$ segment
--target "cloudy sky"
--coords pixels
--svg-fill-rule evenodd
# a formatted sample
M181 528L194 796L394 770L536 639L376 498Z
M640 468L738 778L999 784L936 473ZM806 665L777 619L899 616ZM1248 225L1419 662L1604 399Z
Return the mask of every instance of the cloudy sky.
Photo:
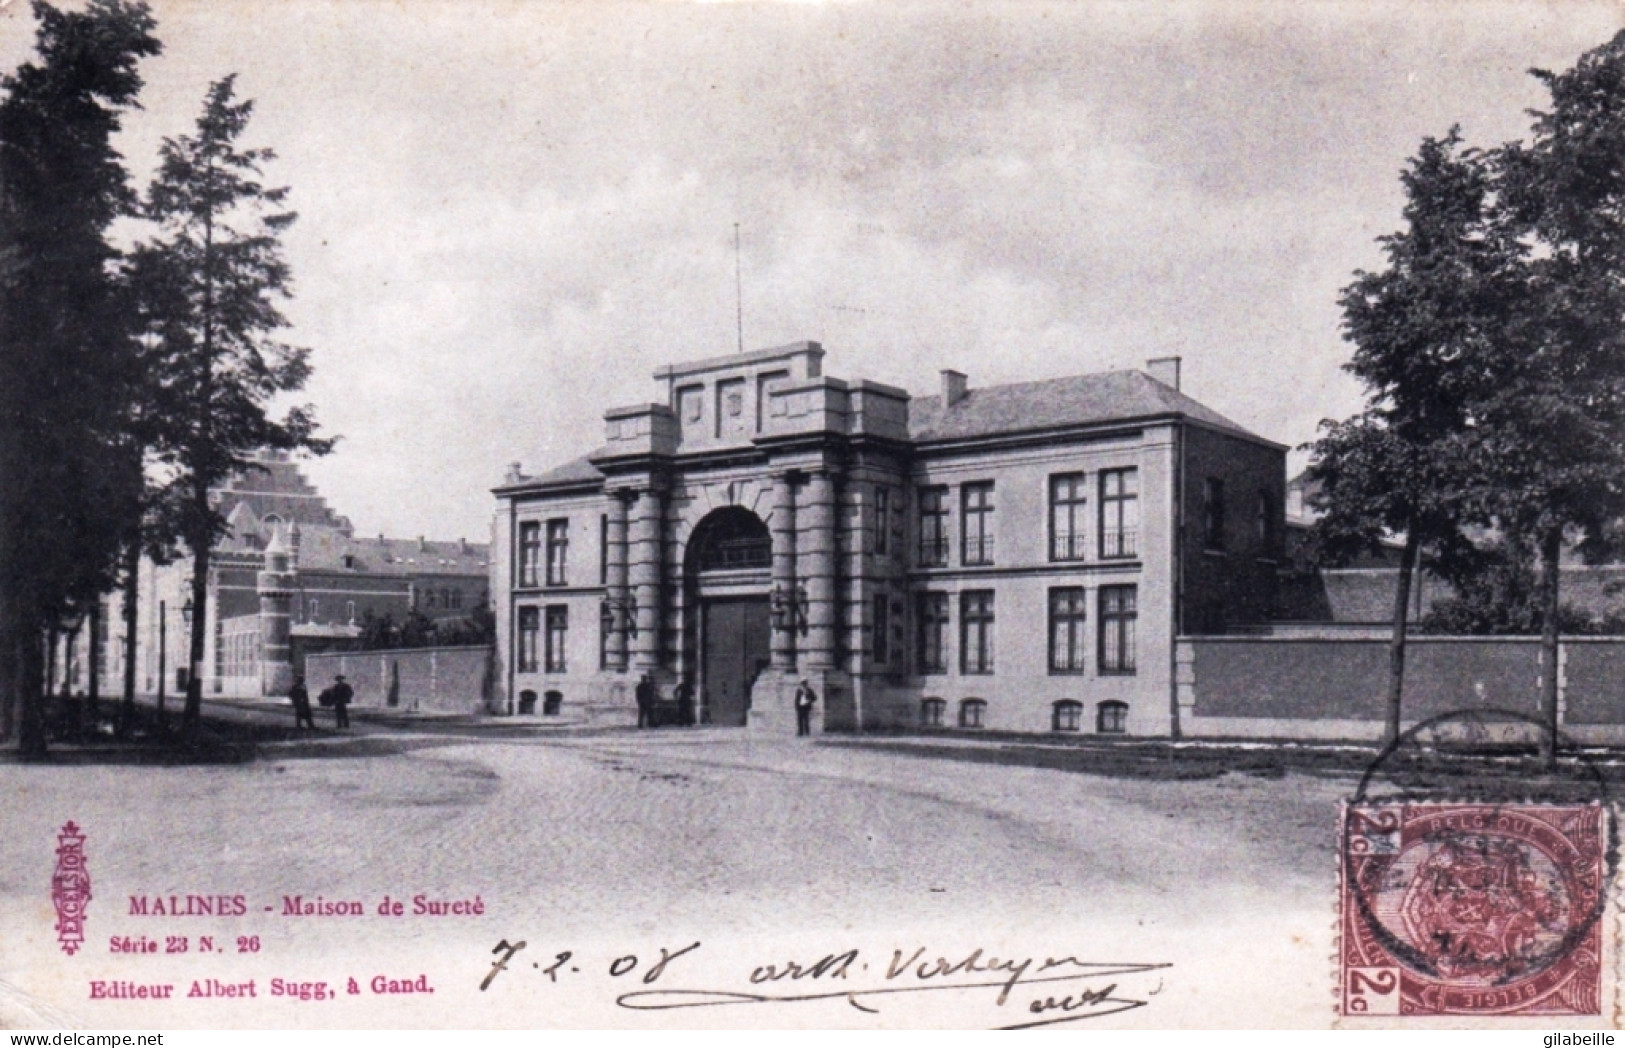
M1267 437L1295 445L1360 402L1346 374L1335 297L1356 269L1379 263L1374 238L1399 224L1398 172L1421 138L1459 124L1477 145L1519 137L1543 96L1528 67L1564 68L1625 23L1615 3L1422 2L1268 3L556 3L484 0L157 0L164 55L146 64L147 91L122 143L133 170L145 178L161 137L188 130L209 80L233 71L258 108L245 141L279 151L270 176L290 186L301 218L286 241L297 281L292 340L313 347L316 373L306 393L340 448L307 471L361 532L484 539L493 505L488 491L513 459L535 472L597 446L605 407L652 399L658 365L735 349L734 223L740 223L745 347L814 338L826 346L826 371L932 393L939 367L967 371L973 386L1135 366L1164 353L1184 356L1186 391ZM25 0L0 0L0 68L26 56L33 31Z

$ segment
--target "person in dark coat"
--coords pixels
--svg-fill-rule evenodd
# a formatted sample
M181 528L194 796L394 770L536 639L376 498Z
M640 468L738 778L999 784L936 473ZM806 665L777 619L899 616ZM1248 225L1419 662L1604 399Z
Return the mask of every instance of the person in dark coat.
M335 675L335 684L330 688L336 728L350 728L350 723L347 709L354 697L354 691L346 681L344 675Z
M694 693L692 685L686 680L682 680L677 685L674 694L677 706L678 721L680 726L692 726L694 722Z
M646 673L639 680L635 689L635 695L638 711L638 729L652 727L652 716L657 693L656 686L651 676Z
M794 704L797 721L797 736L809 736L811 732L811 714L817 699L816 693L807 680L802 678L795 693Z
M310 696L305 684L305 678L301 676L295 676L289 695L296 717L296 729L307 727L314 731L316 727L313 717Z

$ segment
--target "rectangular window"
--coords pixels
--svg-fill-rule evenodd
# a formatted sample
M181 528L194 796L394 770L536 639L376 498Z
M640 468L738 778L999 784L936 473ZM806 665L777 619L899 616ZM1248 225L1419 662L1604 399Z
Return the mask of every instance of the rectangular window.
M1226 548L1225 523L1225 494L1223 480L1209 477L1204 484L1203 515L1203 526L1204 548L1208 550L1221 551Z
M546 607L545 667L547 672L553 673L564 672L566 668L565 648L568 620L568 607L560 605Z
M949 617L948 594L928 592L918 595L918 671L923 674L938 674L947 672L946 648L945 643Z
M961 594L961 673L966 675L991 674L994 668L994 595L992 591L970 591Z
M1102 471L1100 475L1101 500L1100 553L1101 558L1131 558L1138 554L1138 493L1137 468Z
M891 529L890 488L878 485L875 490L875 509L873 550L877 554L883 555L889 553L889 541Z
M1133 674L1136 669L1137 588L1133 585L1102 586L1099 591L1100 615L1099 674Z
M518 609L518 632L517 671L523 673L535 673L538 669L538 661L540 618L539 609L533 606L526 606Z
M547 554L546 581L549 586L565 585L567 580L566 570L568 546L569 519L555 519L547 522L546 550Z
M539 522L522 522L520 526L519 571L518 584L522 587L533 587L538 585L541 552L540 527Z
M1049 667L1051 674L1082 674L1085 670L1086 632L1086 598L1083 586L1050 589L1049 612L1050 630Z
M883 666L890 662L889 629L889 596L885 593L874 594L872 603L873 611L873 656L875 664Z
M606 513L600 516L600 585L607 585L608 581L609 553L609 517Z
M948 559L948 489L944 487L921 488L918 495L920 523L918 564L923 567L937 567L946 566Z
M1050 560L1055 561L1086 560L1086 514L1087 500L1085 475L1080 473L1053 475L1050 486L1050 523L1051 541Z
M962 565L990 565L994 563L993 496L994 485L990 482L981 482L962 486Z

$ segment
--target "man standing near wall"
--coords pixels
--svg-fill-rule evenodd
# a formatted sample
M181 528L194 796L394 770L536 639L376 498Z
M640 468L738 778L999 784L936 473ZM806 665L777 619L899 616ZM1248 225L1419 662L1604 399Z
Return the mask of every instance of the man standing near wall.
M794 704L797 721L797 736L810 736L811 718L812 711L817 699L817 695L807 679L802 679L799 684L794 697Z

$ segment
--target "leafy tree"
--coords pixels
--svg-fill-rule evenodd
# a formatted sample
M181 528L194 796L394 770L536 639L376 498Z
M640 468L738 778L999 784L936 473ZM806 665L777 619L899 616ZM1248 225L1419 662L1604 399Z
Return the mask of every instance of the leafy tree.
M125 0L92 0L82 11L66 12L36 0L36 58L0 81L0 430L0 725L9 729L13 711L20 708L19 747L26 754L44 753L44 639L64 618L80 614L110 586L116 570L119 544L141 484L118 450L129 438L130 406L146 376L136 367L128 309L112 270L117 253L106 238L111 223L131 212L135 199L112 139L140 91L139 60L160 51L147 5Z
M1380 272L1360 272L1341 296L1344 336L1356 346L1348 369L1365 383L1369 400L1363 413L1341 423L1325 422L1308 471L1320 515L1311 538L1319 558L1334 564L1375 549L1389 536L1404 536L1394 603L1386 713L1386 738L1396 738L1400 730L1410 585L1419 562L1435 568L1458 564L1471 548L1458 526L1466 466L1451 441L1468 422L1469 406L1495 379L1484 360L1513 303L1519 247L1494 220L1491 169L1480 154L1463 150L1456 128L1442 139L1427 138L1401 177L1407 196L1405 230L1380 238L1388 265Z
M1505 145L1495 156L1505 221L1527 245L1518 311L1504 333L1493 365L1497 379L1473 404L1473 425L1459 436L1460 453L1478 464L1479 480L1471 493L1473 514L1539 555L1540 622L1543 646L1542 711L1549 728L1544 745L1547 762L1555 761L1558 635L1561 626L1560 565L1566 544L1594 560L1617 549L1618 523L1625 514L1625 164L1625 33L1621 33L1561 74L1532 70L1550 92L1550 111L1535 113L1531 142Z
M206 637L207 583L213 544L226 531L226 520L211 506L210 491L235 473L252 467L250 454L262 448L326 453L333 442L316 437L317 424L309 407L292 407L279 419L270 413L273 399L302 389L310 373L308 350L284 344L276 336L288 325L277 304L291 296L291 275L279 239L297 217L284 208L288 190L262 184L261 167L275 157L269 149L243 149L236 145L252 114L252 102L235 100L233 76L211 84L193 134L164 140L159 170L146 195L145 214L160 227L158 236L132 253L131 275L142 302L146 336L158 351L163 428L158 445L180 531L192 559L191 602L197 610L191 625L184 723L190 728L200 717L202 664Z

